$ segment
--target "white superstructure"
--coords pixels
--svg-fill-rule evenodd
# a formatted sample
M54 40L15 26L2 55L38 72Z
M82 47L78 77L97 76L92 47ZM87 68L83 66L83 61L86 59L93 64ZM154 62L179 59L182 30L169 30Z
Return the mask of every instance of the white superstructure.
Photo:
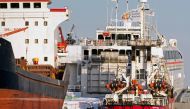
M153 18L155 13L149 7L147 0L141 0L137 8L138 9L127 10L123 15L121 20L111 20L110 25L106 26L105 30L96 30L96 40L92 40L84 39L80 41L80 45L72 45L68 46L67 53L60 53L60 63L73 63L73 67L69 69L72 70L71 75L69 91L75 91L75 89L82 92L82 96L101 96L101 94L105 94L111 92L104 86L108 83L112 81L116 78L122 78L123 76L128 77L132 80L136 80L145 88L147 88L149 84L155 80L155 75L159 72L164 77L165 77L167 82L173 86L176 92L184 87L184 69L183 60L179 50L177 48L177 40L171 40L167 42L164 36L159 34L154 24Z
M5 38L12 42L13 49L15 56L15 58L20 58L22 57L28 60L28 64L33 64L32 61L33 58L38 58L39 60L39 64L49 64L55 66L56 66L57 52L57 44L59 36L59 33L57 29L60 24L69 18L69 11L67 7L61 8L57 8L49 9L48 6L51 2L50 0L1 0L0 3L0 23L1 25L0 30L0 34ZM27 29L22 31L16 32L16 30L18 30L22 29L25 28ZM9 35L2 35L11 32L13 32L13 34Z

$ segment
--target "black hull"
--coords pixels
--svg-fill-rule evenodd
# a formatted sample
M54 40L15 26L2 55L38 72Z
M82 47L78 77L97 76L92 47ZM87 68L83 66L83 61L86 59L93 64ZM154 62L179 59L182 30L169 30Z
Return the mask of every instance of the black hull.
M0 39L0 82L0 89L6 89L22 91L27 93L34 94L38 95L39 96L49 97L57 99L64 99L66 94L68 83L69 74L64 74L64 81L54 79L44 76L33 73L28 72L16 67L15 62L13 51L10 43L7 41L1 38Z

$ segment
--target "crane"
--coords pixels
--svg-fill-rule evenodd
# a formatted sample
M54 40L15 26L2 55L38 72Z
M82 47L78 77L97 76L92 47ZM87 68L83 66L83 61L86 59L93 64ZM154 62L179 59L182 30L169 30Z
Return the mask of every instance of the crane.
M58 49L61 50L63 49L64 51L62 52L66 52L67 44L68 43L64 38L61 27L59 26L58 28L60 36L61 36L61 42L58 42L57 45Z
M75 25L73 24L70 30L71 31L67 33L68 39L67 37L68 44L74 44L76 41L72 38L73 34L73 31L75 27Z
M29 28L27 27L23 28L16 29L12 31L7 32L3 34L0 34L0 37L6 37L19 32L24 31Z

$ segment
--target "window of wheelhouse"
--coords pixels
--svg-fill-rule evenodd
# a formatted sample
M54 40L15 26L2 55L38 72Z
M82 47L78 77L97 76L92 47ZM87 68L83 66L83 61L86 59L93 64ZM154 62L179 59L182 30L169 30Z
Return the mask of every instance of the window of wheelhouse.
M128 56L131 56L132 52L131 50L127 50L126 53Z
M136 56L140 56L140 50L136 50Z
M1 24L1 26L5 26L5 21L2 21Z
M98 53L97 49L92 49L92 55L97 55Z
M7 3L0 3L0 8L2 9L6 9L7 7Z
M114 40L115 40L115 34L111 34L111 39Z
M118 34L117 36L117 40L123 40L125 36L124 34Z
M30 3L23 3L23 8L30 8Z
M34 22L35 26L38 26L38 21L36 21Z
M34 8L41 8L41 3L34 3Z
M125 50L120 50L119 53L119 55L124 56L125 54Z
M88 60L89 52L88 50L84 50L84 60Z
M25 26L29 26L29 21L25 21Z
M107 52L111 52L111 50L110 49L106 49L103 51Z
M98 36L98 40L104 40L104 38L102 34L99 34Z
M19 8L19 3L12 3L10 4L11 8Z
M48 24L48 22L46 21L44 21L44 26L47 26Z
M103 50L104 49L98 49L98 55L100 55Z
M136 79L147 79L146 73L148 73L144 70L146 69L140 69L140 71L138 70L136 70Z
M112 38L108 36L104 38L106 39L104 40L110 40Z
M133 36L135 40L139 39L139 35L133 35Z
M126 34L126 38L127 40L131 40L131 34Z
M118 50L117 49L113 49L112 52L118 52Z

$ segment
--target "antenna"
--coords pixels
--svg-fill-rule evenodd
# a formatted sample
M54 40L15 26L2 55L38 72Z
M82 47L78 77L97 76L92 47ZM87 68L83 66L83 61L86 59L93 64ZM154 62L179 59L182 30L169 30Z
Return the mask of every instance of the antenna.
M108 6L109 4L108 0L107 1L107 13L106 11L107 15L107 25L109 25L109 13L108 15L109 10Z
M118 0L116 0L116 14L115 18L116 16L115 23L116 21L115 29L116 27L115 36L115 45L117 41L116 42L117 36L117 28L118 16Z
M128 0L126 0L127 10L128 12L129 8Z

